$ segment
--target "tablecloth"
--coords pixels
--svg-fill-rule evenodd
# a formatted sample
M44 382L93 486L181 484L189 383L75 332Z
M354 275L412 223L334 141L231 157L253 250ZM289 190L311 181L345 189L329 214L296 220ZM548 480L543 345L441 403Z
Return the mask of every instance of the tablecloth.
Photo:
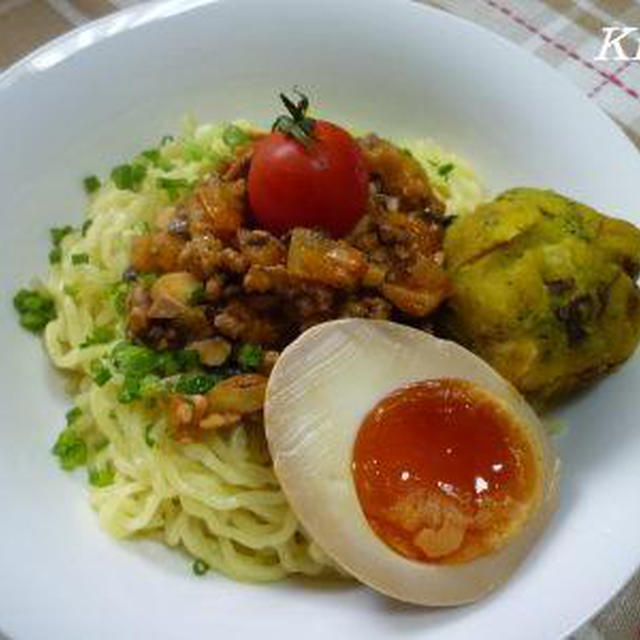
M506 37L554 66L610 115L640 148L640 60L638 39L640 32L625 34L623 28L640 27L640 0L418 0L475 22ZM0 0L0 70L48 40L86 22L146 0ZM640 573L607 607L574 635L575 640L640 640Z

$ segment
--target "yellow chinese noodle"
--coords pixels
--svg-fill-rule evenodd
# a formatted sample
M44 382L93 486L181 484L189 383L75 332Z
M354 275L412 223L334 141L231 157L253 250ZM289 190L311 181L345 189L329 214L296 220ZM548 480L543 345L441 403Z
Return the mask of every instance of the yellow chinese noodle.
M141 402L122 404L117 398L122 379L117 373L102 387L91 380L91 363L109 354L115 343L125 338L124 318L115 305L118 284L129 264L131 239L153 226L156 215L169 205L168 193L158 186L158 177L193 181L207 173L228 151L222 139L222 127L188 125L184 137L161 147L162 168L147 162L147 174L138 191L120 190L109 180L91 197L87 213L91 225L68 235L61 242L62 260L51 268L45 286L56 302L57 318L46 327L45 344L53 364L70 374L70 390L75 404L82 412L72 426L88 445L90 467L110 467L115 471L114 482L106 487L91 489L91 501L105 530L119 538L142 534L152 535L170 546L180 546L215 569L239 580L272 581L294 573L313 575L335 571L334 565L302 530L275 478L261 430L242 425L232 430L213 431L202 444L182 444L171 438L161 407ZM466 197L467 209L472 209L481 193L474 176L466 165L427 142L416 142L416 154L446 197L454 189L458 202ZM114 336L111 343L81 346L97 327L110 328ZM460 176L446 183L436 170L445 160L460 166ZM76 254L88 254L87 262L72 259Z

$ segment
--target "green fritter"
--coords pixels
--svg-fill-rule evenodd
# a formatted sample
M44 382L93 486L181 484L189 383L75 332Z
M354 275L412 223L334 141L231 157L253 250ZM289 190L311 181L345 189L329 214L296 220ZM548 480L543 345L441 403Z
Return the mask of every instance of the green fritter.
M458 218L449 228L444 242L445 264L454 284L454 292L443 320L445 331L486 360L532 400L544 404L585 385L606 374L632 354L640 337L640 293L636 281L640 268L640 231L631 223L606 216L589 207L554 192L530 188L518 188L504 192L493 201L482 205L471 215Z

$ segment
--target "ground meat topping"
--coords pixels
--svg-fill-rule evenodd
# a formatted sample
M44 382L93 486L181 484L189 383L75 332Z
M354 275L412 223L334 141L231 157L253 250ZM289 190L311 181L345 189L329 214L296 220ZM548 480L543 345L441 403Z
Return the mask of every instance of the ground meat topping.
M207 356L209 362L220 362L243 342L257 343L276 354L302 331L316 323L339 317L394 319L422 323L450 293L450 284L442 268L443 205L431 189L426 173L411 155L377 136L367 136L359 140L369 167L371 192L367 212L349 235L336 241L321 229L297 228L280 237L253 226L246 191L246 180L252 156L252 145L239 149L234 159L202 180L184 200L165 212L155 229L134 239L129 277L134 281L128 305L128 329L131 337L154 347L193 344ZM235 420L233 412L211 414L210 428ZM160 275L155 285L145 284L141 274ZM187 410L180 407L182 422L188 422Z
M440 214L444 213L444 205L435 195L431 188L427 174L421 165L410 153L375 135L371 134L361 138L360 143L370 172L374 180L373 184L378 192L382 192L386 198L392 197L390 209L404 211L425 210Z

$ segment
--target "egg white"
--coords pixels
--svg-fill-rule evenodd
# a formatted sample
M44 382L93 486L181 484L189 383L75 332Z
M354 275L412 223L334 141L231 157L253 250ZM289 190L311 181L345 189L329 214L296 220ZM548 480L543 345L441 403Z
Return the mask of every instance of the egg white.
M400 600L425 605L453 605L476 600L490 592L510 576L532 547L554 510L557 502L558 462L540 420L516 390L486 363L461 346L397 323L356 319L346 319L324 323L307 331L284 350L271 373L265 402L265 428L276 474L293 509L312 538L344 569L372 588ZM431 564L408 559L391 549L373 532L364 515L354 485L351 467L354 443L364 417L387 394L412 382L453 376L475 383L501 400L504 405L518 416L541 457L542 493L538 507L526 525L498 551L463 564Z

